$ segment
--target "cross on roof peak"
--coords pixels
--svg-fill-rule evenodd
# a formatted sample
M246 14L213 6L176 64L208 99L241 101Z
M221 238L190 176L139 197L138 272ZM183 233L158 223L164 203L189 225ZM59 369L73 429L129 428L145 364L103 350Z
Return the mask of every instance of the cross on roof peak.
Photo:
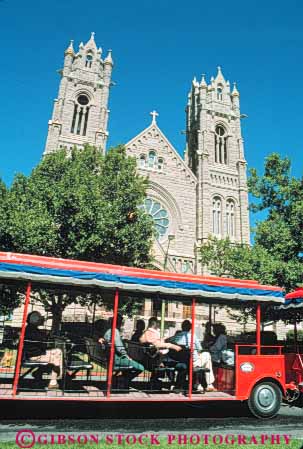
M156 124L156 117L160 115L154 110L155 111L150 112L150 114L152 117L152 124Z

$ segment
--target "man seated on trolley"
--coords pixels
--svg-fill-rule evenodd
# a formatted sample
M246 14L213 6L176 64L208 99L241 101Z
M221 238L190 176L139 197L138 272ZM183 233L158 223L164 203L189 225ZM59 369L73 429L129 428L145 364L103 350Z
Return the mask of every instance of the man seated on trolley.
M139 375L144 369L143 365L129 357L129 356L122 340L120 333L123 322L123 317L120 313L117 316L117 322L115 332L114 347L115 345L114 360L114 370L118 371L119 369L128 368L127 377L128 381L130 381ZM104 333L104 339L107 343L111 343L112 325L113 318L110 318L109 322L110 326L108 330Z
M211 356L209 352L203 351L200 341L194 336L193 366L193 368L204 368L208 370L205 372L206 390L204 391L211 392L216 391L213 385L214 380L215 380L213 372ZM170 340L171 341L178 345L184 346L185 348L190 349L191 345L191 328L192 326L190 320L184 320L181 326L182 331L175 334L175 336L171 337ZM196 376L194 387L196 391L203 393L204 389L202 385L202 380L200 376Z

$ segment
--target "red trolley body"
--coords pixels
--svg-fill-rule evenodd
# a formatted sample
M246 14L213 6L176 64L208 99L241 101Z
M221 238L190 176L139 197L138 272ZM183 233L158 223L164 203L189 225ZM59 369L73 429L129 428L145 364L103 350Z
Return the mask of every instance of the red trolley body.
M298 350L287 354L283 345L261 345L261 316L262 304L285 305L283 291L278 287L261 285L255 281L171 273L95 263L10 253L0 253L0 277L2 283L25 288L25 299L22 312L22 324L18 334L19 342L10 351L8 343L2 342L3 358L11 351L14 361L13 367L0 366L0 400L29 400L123 402L177 402L232 401L247 401L250 409L256 417L272 417L278 412L282 399L290 402L298 399L303 390L303 356ZM101 362L89 347L87 351L77 349L80 360L74 376L69 379L70 383L66 389L66 383L57 391L37 390L32 376L27 378L29 361L24 360L24 350L26 323L30 306L32 288L37 292L37 287L50 288L61 288L79 291L89 290L106 292L112 295L113 318L111 322L111 338L105 361ZM156 297L159 302L171 297L175 301L191 301L191 336L186 387L183 392L171 390L167 380L164 390L154 391L148 390L151 378L156 376L150 367L143 372L150 370L146 381L142 372L137 378L137 388L125 390L116 386L119 376L116 372L115 339L120 298L125 295L146 296ZM197 395L194 390L195 372L193 361L197 303L227 305L243 303L255 305L256 311L256 340L254 344L236 343L234 347L234 365L222 364L214 365L215 383L215 390ZM64 383L67 377L68 365L76 367L65 356L64 375ZM169 371L173 374L173 369L165 366L162 370L164 376ZM66 353L66 341L60 342ZM154 369L160 372L161 366Z

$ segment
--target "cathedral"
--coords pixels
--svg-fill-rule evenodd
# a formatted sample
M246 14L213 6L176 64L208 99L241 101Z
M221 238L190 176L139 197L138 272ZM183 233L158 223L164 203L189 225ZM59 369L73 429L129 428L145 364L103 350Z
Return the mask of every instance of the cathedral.
M211 236L222 238L229 237L231 241L249 244L250 238L246 165L241 129L240 96L235 83L232 89L219 67L216 75L207 82L204 75L200 82L193 78L186 103L186 149L183 159L166 137L157 124L158 112L151 112L151 123L146 129L126 143L127 154L136 158L138 171L141 175L148 178L149 184L146 201L142 206L153 218L157 232L153 250L154 268L177 272L203 274L203 268L199 261L199 246ZM86 44L80 43L78 51L75 52L72 41L65 51L63 68L60 72L61 78L58 95L54 102L52 117L48 124L48 133L44 154L48 154L60 148L70 149L75 146L80 149L87 143L96 146L101 152L105 152L108 135L109 97L113 64L111 51L103 58L102 50L95 43L94 32Z

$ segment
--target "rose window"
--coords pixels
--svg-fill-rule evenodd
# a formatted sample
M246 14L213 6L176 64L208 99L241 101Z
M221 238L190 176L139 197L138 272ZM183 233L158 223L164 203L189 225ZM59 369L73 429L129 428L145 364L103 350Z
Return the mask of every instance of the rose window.
M156 230L158 237L163 237L167 232L169 224L169 218L167 210L161 205L161 203L156 200L154 200L150 198L146 198L146 199L143 206L142 206L147 213L153 218Z

